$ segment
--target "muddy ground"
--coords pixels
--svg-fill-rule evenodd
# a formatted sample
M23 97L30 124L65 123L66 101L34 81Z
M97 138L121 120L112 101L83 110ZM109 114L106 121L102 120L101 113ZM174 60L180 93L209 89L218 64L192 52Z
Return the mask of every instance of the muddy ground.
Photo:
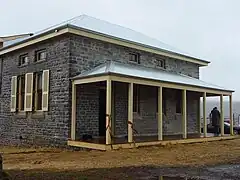
M175 145L164 147L157 146L135 149L125 149L106 152L83 150L85 151L73 151L60 149L44 148L32 148L0 147L0 151L3 153L4 167L5 171L14 179L30 179L39 180L45 179L49 180L58 179L156 179L161 175L200 176L205 179L240 179L240 157L240 139L234 139L236 140L218 141L214 142L183 145Z

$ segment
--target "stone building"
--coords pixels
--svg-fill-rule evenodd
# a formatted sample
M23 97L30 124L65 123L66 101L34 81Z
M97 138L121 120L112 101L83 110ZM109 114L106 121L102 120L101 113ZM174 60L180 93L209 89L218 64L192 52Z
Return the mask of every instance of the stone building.
M51 145L73 145L73 142L82 142L86 140L96 143L113 144L118 142L131 143L139 140L143 137L155 138L162 141L166 136L179 135L181 139L200 134L199 104L200 98L214 95L231 97L233 91L199 80L199 67L207 66L210 62L191 56L138 32L91 17L82 15L66 22L27 36L22 36L2 42L0 50L1 73L0 100L1 105L0 114L0 135L2 144L28 144Z

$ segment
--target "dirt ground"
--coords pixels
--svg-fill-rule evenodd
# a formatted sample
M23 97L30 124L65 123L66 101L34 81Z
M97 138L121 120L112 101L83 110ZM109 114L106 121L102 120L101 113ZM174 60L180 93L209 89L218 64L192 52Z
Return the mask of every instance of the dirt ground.
M148 147L136 149L123 149L115 151L109 151L105 152L85 150L79 151L74 151L58 149L42 148L27 148L5 147L0 147L0 150L3 154L4 170L14 179L32 179L36 180L49 179L99 179L139 179L139 177L152 174L151 170L158 168L175 167L202 167L207 165L228 164L239 162L240 158L240 139L220 141L205 143L179 145L175 145L164 147Z

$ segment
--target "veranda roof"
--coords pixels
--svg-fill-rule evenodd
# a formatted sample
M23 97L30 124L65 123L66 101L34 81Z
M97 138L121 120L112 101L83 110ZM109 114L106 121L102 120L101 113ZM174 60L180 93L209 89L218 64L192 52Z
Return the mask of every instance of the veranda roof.
M93 70L86 71L79 75L74 77L72 80L85 78L94 76L109 75L111 74L116 75L131 77L140 78L151 80L159 81L162 82L173 83L183 85L188 85L196 87L205 88L229 92L234 92L233 90L227 89L223 87L206 82L199 79L193 78L182 74L171 72L169 72L163 69L150 68L141 66L137 64L125 64L118 62L111 61L106 63L105 63L98 66L92 69Z

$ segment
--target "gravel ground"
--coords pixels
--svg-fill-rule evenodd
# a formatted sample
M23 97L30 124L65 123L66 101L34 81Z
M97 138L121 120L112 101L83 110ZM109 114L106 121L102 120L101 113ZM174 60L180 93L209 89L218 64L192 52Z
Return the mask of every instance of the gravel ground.
M5 147L0 147L1 152L3 153L4 169L13 179L35 179L33 180L75 179L159 179L160 175L197 177L203 179L223 180L232 179L240 179L240 165L236 164L240 159L240 138L233 140L205 143L178 145L163 147L156 146L143 148L112 151L107 152L93 151L72 151L59 149L27 148ZM168 178L162 178L167 180Z

